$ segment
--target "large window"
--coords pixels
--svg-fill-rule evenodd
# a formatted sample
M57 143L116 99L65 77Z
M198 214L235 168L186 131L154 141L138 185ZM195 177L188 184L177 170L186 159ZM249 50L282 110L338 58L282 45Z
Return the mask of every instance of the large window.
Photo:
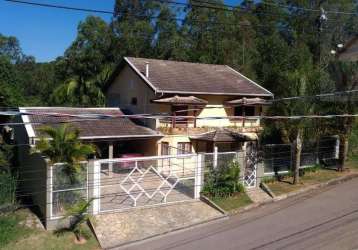
M237 116L255 116L255 107L253 106L239 106L235 107L234 111L234 115Z
M177 154L188 154L192 152L191 148L191 143L189 142L178 142L177 147Z

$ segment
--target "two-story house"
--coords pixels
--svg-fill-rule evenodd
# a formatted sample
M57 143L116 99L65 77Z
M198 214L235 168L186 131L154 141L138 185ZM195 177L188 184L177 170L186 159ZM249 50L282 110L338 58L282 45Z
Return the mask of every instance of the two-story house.
M273 97L272 93L227 65L216 65L152 59L126 57L113 73L106 87L107 106L119 107L126 112L132 114L156 114L156 119L146 119L142 121L145 125L162 133L164 137L157 142L157 153L162 155L179 153L200 152L212 152L216 146L219 151L230 151L240 149L244 141L257 140L257 134L261 129L259 119L251 119L261 114L265 106L269 104ZM173 148L177 152L172 152Z

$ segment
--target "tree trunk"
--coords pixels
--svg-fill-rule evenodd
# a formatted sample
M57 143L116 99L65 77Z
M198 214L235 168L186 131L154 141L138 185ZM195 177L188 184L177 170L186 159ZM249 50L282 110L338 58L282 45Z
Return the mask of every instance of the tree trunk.
M299 169L301 161L302 142L301 135L302 134L300 128L297 133L297 135L296 139L294 143L294 171L293 180L293 184L298 184L299 182Z
M339 162L338 171L343 171L344 167L345 167L345 163L347 159L348 149L348 139L347 135L342 135L340 136L339 151Z

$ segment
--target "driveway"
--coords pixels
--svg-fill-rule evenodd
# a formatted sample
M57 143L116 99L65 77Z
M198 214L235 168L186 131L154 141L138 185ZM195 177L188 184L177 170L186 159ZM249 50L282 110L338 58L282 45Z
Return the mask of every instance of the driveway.
M122 249L203 249L207 250L228 249L333 249L358 249L358 180L354 179L345 183L312 193L290 198L276 203L272 203L240 215L233 216L228 220L217 222L164 236L136 244Z
M197 224L218 219L223 218L223 214L201 201L194 201L190 202L185 202L148 208L131 209L125 212L115 213L105 213L94 216L93 227L97 238L103 248L108 248L125 244L129 242L136 241L162 234Z

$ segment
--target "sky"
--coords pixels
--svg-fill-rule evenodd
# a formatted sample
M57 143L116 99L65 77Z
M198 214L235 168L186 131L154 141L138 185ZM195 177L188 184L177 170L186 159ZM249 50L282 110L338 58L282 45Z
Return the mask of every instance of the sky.
M89 15L96 15L101 17L107 21L111 20L111 14L97 14L75 11L47 8L40 7L8 2L0 0L0 33L6 36L16 36L20 42L20 46L25 54L34 56L37 62L44 62L53 60L57 57L63 55L64 51L68 48L76 36L78 23L83 20ZM113 11L114 4L115 0L29 0L34 2L54 4L85 8ZM237 4L238 0L226 0L225 4Z

